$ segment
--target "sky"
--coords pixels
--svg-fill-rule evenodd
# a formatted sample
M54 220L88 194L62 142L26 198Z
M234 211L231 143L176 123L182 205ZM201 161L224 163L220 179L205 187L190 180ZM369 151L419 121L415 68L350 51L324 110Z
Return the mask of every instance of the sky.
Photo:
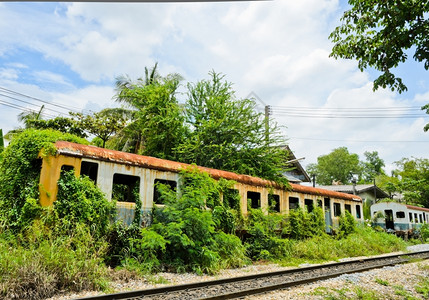
M144 76L145 67L152 68L157 61L160 74L179 73L184 77L183 84L209 78L209 71L223 73L227 81L232 82L237 97L244 98L253 95L261 111L269 104L272 121L283 127L282 131L296 157L306 157L301 162L304 167L339 147L344 147L364 160L364 151L377 151L385 163L387 172L395 168L394 162L406 157L429 158L429 132L425 133L422 128L429 122L429 116L419 108L429 102L429 72L424 70L423 65L411 60L397 68L397 73L409 88L404 94L381 89L373 92L372 83L378 73L372 70L360 72L355 61L329 58L333 43L327 38L333 29L340 24L340 18L347 6L347 1L325 0L304 0L298 1L274 0L270 1L258 1L187 3L100 3L0 2L0 126L4 133L23 125L18 122L18 115L28 109L37 111L44 105L45 118L65 115L69 110L89 112L117 106L114 100L115 78L125 74L134 79Z

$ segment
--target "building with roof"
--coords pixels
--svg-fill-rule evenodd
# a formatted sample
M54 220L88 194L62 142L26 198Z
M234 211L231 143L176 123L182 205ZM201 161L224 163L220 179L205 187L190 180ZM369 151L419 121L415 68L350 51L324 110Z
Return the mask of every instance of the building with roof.
M320 188L340 192L357 195L361 197L363 201L367 200L375 204L379 199L390 198L388 194L382 190L377 186L373 184L357 184L355 185L335 185L317 186Z
M297 184L299 184L303 182L311 182L311 180L309 176L305 170L302 166L300 162L300 160L305 159L303 158L297 158L288 146L286 145L285 147L287 150L289 154L287 159L288 161L288 168L283 172L283 176L285 176L289 182Z

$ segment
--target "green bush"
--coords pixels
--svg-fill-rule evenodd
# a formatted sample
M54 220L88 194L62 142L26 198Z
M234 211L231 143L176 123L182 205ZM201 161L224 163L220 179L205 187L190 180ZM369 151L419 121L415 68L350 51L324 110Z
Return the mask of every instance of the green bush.
M140 238L140 233L141 227L133 225L129 226L124 225L124 223L120 221L117 221L109 227L109 231L106 235L106 239L108 246L107 252L105 258L106 264L112 267L116 267L121 265L124 259L130 256L131 241L134 239Z
M337 230L337 236L338 238L342 238L356 231L356 225L357 224L355 219L351 214L350 212L346 211L345 210L345 214L340 216L339 221L339 226Z
M228 208L222 205L223 206L218 206L214 207L212 212L213 216L213 220L215 224L215 229L221 231L232 234L236 232L240 225L241 216L241 212L234 209Z
M2 223L8 227L17 230L28 224L30 221L23 218L27 216L20 213L28 199L39 199L39 180L40 176L41 162L38 158L41 151L43 149L42 155L53 154L55 150L53 143L59 140L69 141L87 144L87 141L72 135L50 130L36 130L30 129L23 132L14 138L3 153L3 158L0 162L0 218L3 218Z
M238 258L226 264L237 265L244 264L245 253L244 248L239 246L236 238L220 231L220 223L218 218L216 222L212 212L205 204L208 203L216 208L218 217L222 218L224 211L219 212L219 197L222 186L206 174L191 168L181 172L181 178L182 182L179 194L168 186L160 185L159 189L163 200L166 205L162 208L155 208L153 212L153 223L150 229L154 231L166 240L165 252L159 253L159 259L165 268L178 272L183 271L193 271L199 273L216 273L223 265L222 258L234 255ZM219 247L219 241L227 242L224 247Z
M121 263L127 270L135 270L143 274L156 272L160 270L161 263L159 259L166 250L167 241L160 235L154 231L143 227L140 231L138 236L129 238L129 247Z
M64 230L68 231L73 230L77 224L87 224L91 230L91 233L97 237L101 237L106 235L109 226L113 221L116 215L116 205L114 201L109 202L99 188L86 176L76 177L73 170L66 172L62 172L60 179L58 181L58 190L57 199L54 203L54 210L61 223Z
M244 241L249 257L254 260L265 259L278 259L287 256L290 250L290 245L289 240L281 238L283 217L281 214L266 214L260 209L249 209L246 221L246 235Z
M429 225L428 223L424 223L420 229L421 237L422 241L424 242L428 241L429 237Z
M299 209L290 210L286 220L286 223L283 227L283 233L290 237L290 238L298 240L305 239L315 236L327 234L325 232L325 222L323 210L319 207L315 207L313 211L309 213L305 210Z
M237 236L219 231L214 237L214 244L213 249L217 249L217 251L221 259L220 266L221 269L230 268L236 268L241 267L250 263L250 259L246 255L246 250L240 239Z

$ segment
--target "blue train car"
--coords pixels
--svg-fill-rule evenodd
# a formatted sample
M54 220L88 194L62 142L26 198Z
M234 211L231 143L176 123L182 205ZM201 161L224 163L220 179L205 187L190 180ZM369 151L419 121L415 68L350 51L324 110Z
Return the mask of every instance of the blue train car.
M374 221L373 224L381 227L388 232L394 232L400 235L410 236L419 231L420 227L424 224L429 222L429 209L415 206L392 202L381 202L371 206L371 215Z

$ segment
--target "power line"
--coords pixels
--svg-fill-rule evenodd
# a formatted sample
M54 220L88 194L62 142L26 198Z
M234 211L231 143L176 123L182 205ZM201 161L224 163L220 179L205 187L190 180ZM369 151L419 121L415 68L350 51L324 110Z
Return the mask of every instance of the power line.
M325 139L315 138L295 137L290 137L290 139L307 140L319 141L334 142L348 142L367 143L429 143L429 139L428 141L411 141L413 140L405 141L395 141L389 140L391 141L381 140L353 140L333 139Z
M24 103L34 106L39 107L39 105L37 104L31 103L31 102L20 99L10 96L0 93L0 97L1 96L14 100ZM55 110L48 108L45 107L46 110L49 110L56 113L63 115L69 115L61 111Z
M34 97L23 94L3 87L0 87L0 90L4 92L5 93L16 95L30 99L41 102L45 104L51 105L60 108L65 109L69 111L73 111L77 112L81 111L81 108L74 107L72 106L68 106L49 101Z
M386 107L381 107L349 108L304 107L298 107L290 106L292 107L280 106L271 106L270 110L273 115L290 117L293 118L323 118L336 119L340 118L349 119L368 119L375 118L379 119L386 118L418 118L426 116L419 106Z
M278 110L302 110L304 111L309 110L313 111L313 110L344 111L344 110L349 111L366 111L383 110L387 111L398 110L402 111L405 110L421 110L421 106L411 106L389 107L369 107L365 108L353 107L344 108L346 107L331 108L325 107L303 107L289 106L291 107L285 106L270 106L277 109Z
M388 107L356 108L339 108L313 107L279 106L266 106L269 115L296 118L304 118L347 119L412 119L426 117L426 114L422 111L420 106L408 106Z
M38 112L38 110L36 110L29 108L13 103L8 102L0 99L0 105L6 106L12 108L17 109L23 112L27 112L29 113L34 112ZM44 115L46 115L50 117L54 117L56 116L49 114L45 114L44 112Z
M319 118L338 119L342 118L343 119L383 119L393 118L397 119L416 118L425 117L425 115L423 114L413 114L391 115L374 115L376 114L370 115L344 115L322 114L304 114L284 113L280 113L272 112L273 115L290 117L303 118Z

